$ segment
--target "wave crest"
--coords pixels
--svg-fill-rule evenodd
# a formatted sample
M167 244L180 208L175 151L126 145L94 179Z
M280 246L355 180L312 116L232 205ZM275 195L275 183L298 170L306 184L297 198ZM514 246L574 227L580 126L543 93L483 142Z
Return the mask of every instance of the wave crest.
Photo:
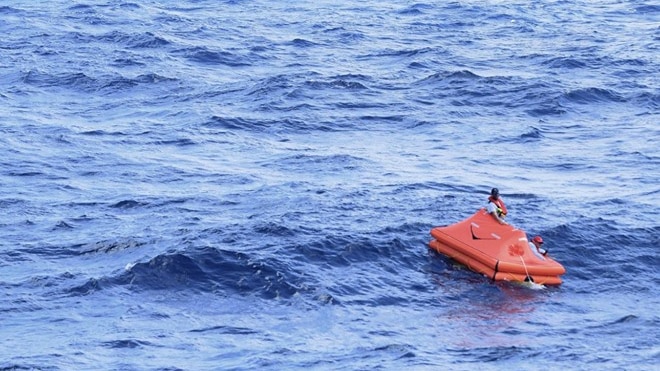
M126 271L114 280L116 285L125 285L135 290L175 290L223 294L230 296L234 294L247 295L254 295L269 299L282 298L289 298L306 289L306 285L296 279L297 274L275 259L256 259L244 253L208 248L192 253L178 253L162 254L155 257L148 262L140 263L128 267Z

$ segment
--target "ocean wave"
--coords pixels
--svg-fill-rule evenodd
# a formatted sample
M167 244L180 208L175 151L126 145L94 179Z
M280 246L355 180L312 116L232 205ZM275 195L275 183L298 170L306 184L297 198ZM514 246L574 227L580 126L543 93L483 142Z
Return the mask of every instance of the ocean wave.
M521 142L519 141L525 142L536 141L540 140L545 137L544 136L542 132L539 128L533 127L531 127L527 132L520 135L518 139L514 141Z
M550 241L548 248L551 254L561 261L567 269L566 280L576 279L584 281L598 280L601 290L618 290L622 285L628 287L640 287L645 284L636 283L636 279L652 276L654 268L660 261L653 257L653 246L659 241L647 238L660 232L660 228L612 228L612 223L602 218L597 219L584 220L543 232L545 239ZM555 247L553 241L561 241L561 245Z
M146 346L152 346L153 344L147 341L144 341L132 339L127 339L123 340L115 340L103 342L102 341L101 345L112 349L133 348L138 348Z
M0 6L0 13L5 14L10 14L14 15L15 14L19 14L23 12L21 9L18 9L10 6L2 5L4 6Z
M647 14L651 14L660 13L660 6L658 5L641 5L636 7L635 6L635 11L639 13Z
M544 64L551 68L564 69L573 69L584 68L588 66L588 63L572 57L554 57L544 62Z
M201 292L214 293L228 296L236 294L243 295L253 295L268 299L288 298L309 291L306 281L300 279L299 273L290 269L280 261L273 259L264 259L254 258L244 253L212 248L205 248L189 253L160 254L147 262L134 264L120 275L109 280L113 285L127 286L132 290L169 290L186 291L192 294Z
M220 51L212 50L207 47L194 47L196 48L191 48L175 51L175 53L183 56L193 62L209 65L223 65L231 67L246 67L251 65L248 58L243 55L228 51Z
M290 93L295 87L295 81L310 75L306 74L301 75L299 74L290 75L282 74L266 77L268 78L261 79L248 90L247 95L250 96L256 96L257 98L268 97L279 92Z
M75 248L79 255L83 255L106 254L120 252L120 251L137 249L147 244L147 242L136 239L131 238L127 239L104 240L88 244L83 244Z
M277 119L269 119L237 117L212 116L209 121L201 125L205 128L229 130L240 130L250 132L267 132L272 134L301 133L313 131L330 132L343 130L345 128L338 123L330 122L309 122L300 118L292 117ZM293 108L289 107L276 110L287 112ZM276 109L272 106L271 109Z
M129 209L141 207L148 205L147 203L134 200L123 200L111 205L111 207L116 208L125 209Z
M362 83L357 81L351 81L352 76L347 76L346 78L342 78L336 79L332 81L327 82L317 81L307 81L306 84L309 88L314 89L338 89L361 90L369 88Z
M468 80L475 80L481 78L479 75L468 70L464 70L460 71L453 71L439 72L425 78L419 81L419 83L435 82L439 81L452 83L453 82L460 82Z
M119 31L113 31L108 33L97 36L87 36L89 42L97 42L95 41L107 42L123 46L128 48L147 49L151 48L156 49L166 47L172 43L162 37L156 35L151 32L147 32L135 34L130 34Z
M630 99L640 106L645 107L652 111L648 113L656 112L656 111L660 110L660 93L641 92Z
M296 38L291 41L288 44L295 47L300 48L309 48L314 47L320 45L320 44L304 39L300 38Z
M406 7L403 9L398 11L399 14L406 15L418 15L423 14L426 12L424 11L429 11L434 9L434 7L430 5L421 3L417 3Z
M74 92L83 92L94 93L98 92L109 93L118 93L135 88L139 86L150 85L154 85L166 82L172 82L177 80L155 74L147 74L139 75L133 78L128 78L121 76L112 75L96 76L90 76L84 73L77 72L53 74L36 70L31 70L24 73L20 78L23 83L37 87L46 88L63 88L71 90Z
M586 104L608 102L618 103L627 101L624 97L612 90L599 88L582 88L578 89L572 90L564 94L564 98L566 101L581 104Z

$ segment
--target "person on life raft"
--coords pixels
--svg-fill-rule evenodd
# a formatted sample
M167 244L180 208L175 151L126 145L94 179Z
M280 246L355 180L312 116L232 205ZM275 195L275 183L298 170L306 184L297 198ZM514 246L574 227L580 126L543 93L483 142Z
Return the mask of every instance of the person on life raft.
M547 251L547 250L542 248L543 242L544 244L542 237L538 235L537 234L530 242L530 247L535 248L537 252L544 256L546 256L548 252Z
M488 199L488 203L486 208L488 213L492 215L500 224L505 225L509 224L504 220L507 214L507 209L503 199L500 197L498 188L492 188L490 195Z

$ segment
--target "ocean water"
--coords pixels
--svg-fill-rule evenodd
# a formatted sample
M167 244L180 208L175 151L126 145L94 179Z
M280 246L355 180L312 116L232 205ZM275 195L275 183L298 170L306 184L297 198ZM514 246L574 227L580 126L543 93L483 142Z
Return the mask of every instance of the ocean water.
M544 370L549 369L656 370L660 361L660 238L660 6L651 1L381 1L150 0L16 1L0 2L0 232L0 370L194 370L305 369L360 370ZM498 187L510 210L509 221L531 234L542 234L551 255L566 267L563 285L537 290L509 283L495 283L429 250L430 228L462 220L484 205L491 187Z

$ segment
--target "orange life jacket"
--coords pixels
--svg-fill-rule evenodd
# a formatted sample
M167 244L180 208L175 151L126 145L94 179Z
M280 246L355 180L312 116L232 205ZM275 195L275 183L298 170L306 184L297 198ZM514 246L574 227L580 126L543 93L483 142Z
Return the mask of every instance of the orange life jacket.
M495 199L491 196L489 196L488 200L493 203L497 206L497 210L498 216L506 215L507 213L507 209L502 199L501 198Z

